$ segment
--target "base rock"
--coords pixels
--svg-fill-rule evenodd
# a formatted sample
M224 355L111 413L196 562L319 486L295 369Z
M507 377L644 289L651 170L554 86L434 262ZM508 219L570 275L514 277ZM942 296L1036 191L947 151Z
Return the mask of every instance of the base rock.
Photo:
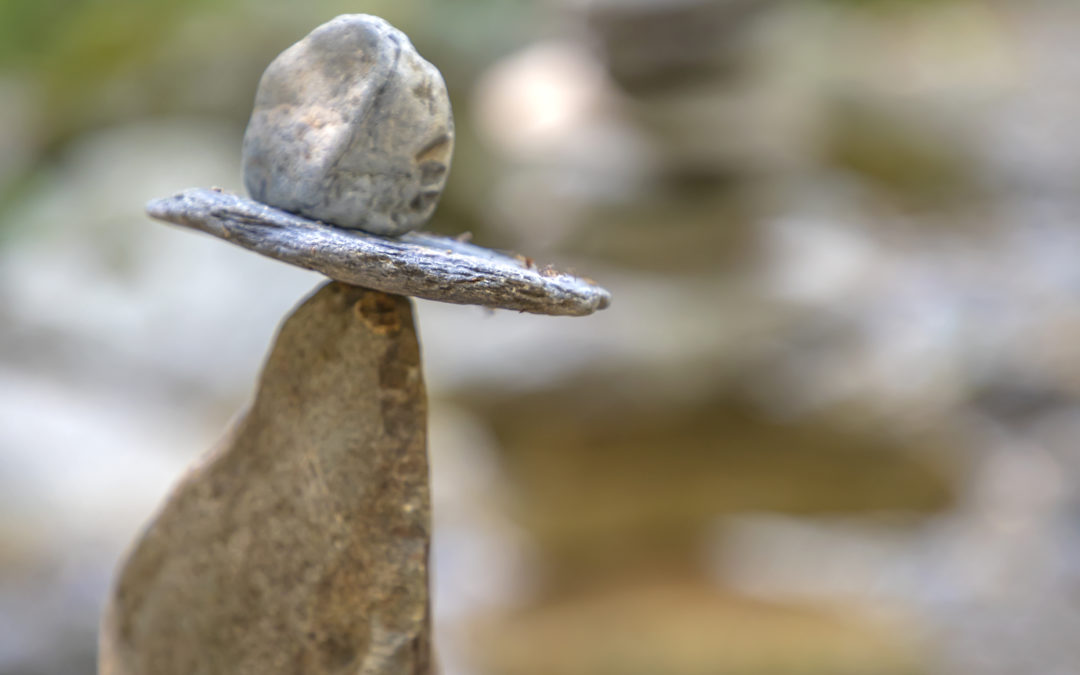
M426 400L410 300L335 282L321 287L285 321L263 371L254 404L217 449L189 471L136 545L124 565L105 616L101 638L100 672L106 675L333 673L430 673L430 623L428 569L430 502L426 441Z

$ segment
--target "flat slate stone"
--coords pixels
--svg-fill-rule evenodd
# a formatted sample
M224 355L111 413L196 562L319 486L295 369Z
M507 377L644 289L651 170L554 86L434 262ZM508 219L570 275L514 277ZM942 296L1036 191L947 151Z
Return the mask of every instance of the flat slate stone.
M395 294L458 304L471 304L539 314L584 316L609 306L610 292L586 280L547 268L537 269L527 258L505 254L440 235L413 232L392 238L332 226L215 189L193 188L171 197L151 201L146 207L150 217L203 231L264 255L323 274L338 281Z

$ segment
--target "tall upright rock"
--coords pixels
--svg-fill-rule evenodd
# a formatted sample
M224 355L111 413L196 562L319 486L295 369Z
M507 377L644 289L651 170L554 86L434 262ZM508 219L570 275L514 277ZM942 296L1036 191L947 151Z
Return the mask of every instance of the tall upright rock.
M333 673L426 673L431 671L428 560L431 527L426 440L426 399L410 299L331 281L307 299L284 322L263 370L253 405L215 451L189 471L132 550L120 574L101 634L101 674L106 675Z

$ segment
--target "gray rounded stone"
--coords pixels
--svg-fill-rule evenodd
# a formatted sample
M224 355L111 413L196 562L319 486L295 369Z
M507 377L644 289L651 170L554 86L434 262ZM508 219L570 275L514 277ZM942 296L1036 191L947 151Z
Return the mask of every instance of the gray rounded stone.
M342 15L320 26L280 54L268 67L259 82L254 109L243 140L244 183L252 198L263 203L331 224L386 235L395 235L419 228L430 219L443 189L449 168L454 136L451 108L444 80L438 70L419 55L407 37L383 19L368 15Z

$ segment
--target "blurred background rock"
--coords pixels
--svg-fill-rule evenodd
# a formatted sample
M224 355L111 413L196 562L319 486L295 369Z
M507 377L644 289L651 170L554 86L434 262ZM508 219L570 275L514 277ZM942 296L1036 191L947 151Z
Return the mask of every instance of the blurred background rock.
M447 674L1080 674L1080 151L1080 52L1075 48L1080 6L1069 0L508 0L334 2L8 0L0 4L0 673L23 675L82 673L93 668L97 620L115 562L185 465L209 447L245 401L278 319L319 281L317 276L148 221L142 203L185 187L213 185L240 191L239 144L260 72L276 53L336 13L379 13L404 30L448 79L460 136L450 181L432 228L588 273L614 292L613 307L590 319L562 320L418 303L432 405L436 611L441 663Z

